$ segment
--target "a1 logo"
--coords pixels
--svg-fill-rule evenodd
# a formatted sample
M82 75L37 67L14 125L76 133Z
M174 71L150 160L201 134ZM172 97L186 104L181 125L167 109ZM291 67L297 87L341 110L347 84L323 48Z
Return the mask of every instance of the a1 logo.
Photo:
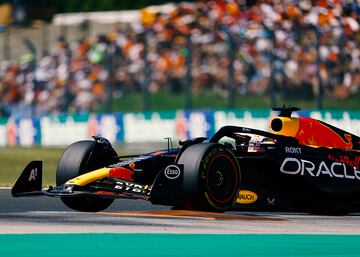
M32 169L30 173L30 175L28 179L28 181L35 181L36 180L37 172L37 168L33 169Z

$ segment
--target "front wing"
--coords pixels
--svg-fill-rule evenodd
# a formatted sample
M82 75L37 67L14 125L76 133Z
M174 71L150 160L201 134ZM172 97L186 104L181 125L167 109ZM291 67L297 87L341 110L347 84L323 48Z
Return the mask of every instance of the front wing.
M83 180L79 177L70 180L64 184L56 187L50 187L46 189L42 189L42 161L31 161L25 168L13 187L11 192L14 197L27 196L40 196L42 195L54 197L65 197L90 196L108 198L116 198L137 199L148 200L156 204L173 205L181 198L183 175L183 167L180 165L171 165L160 171L152 185L144 185L133 182L115 178L104 177L102 169L90 172L92 177L96 176L97 171L99 179L83 185ZM85 181L89 176L84 173ZM178 175L174 176L175 171ZM76 183L78 181L82 182Z

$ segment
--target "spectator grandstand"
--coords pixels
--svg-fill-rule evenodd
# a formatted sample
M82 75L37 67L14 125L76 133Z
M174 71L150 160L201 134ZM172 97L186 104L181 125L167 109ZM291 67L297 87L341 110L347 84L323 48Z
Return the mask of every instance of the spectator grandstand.
M67 112L86 112L94 110L97 104L105 102L110 94L119 97L129 92L140 91L146 86L149 92L165 91L176 92L183 90L186 82L191 81L191 91L195 93L205 90L212 90L226 95L230 75L232 76L236 93L242 95L254 94L263 95L269 93L269 85L273 84L275 90L284 97L312 99L320 91L326 96L343 99L359 93L360 81L360 5L358 0L321 0L315 1L305 0L299 1L291 0L257 1L251 4L239 0L178 3L175 10L169 13L155 13L141 9L141 17L137 23L126 24L116 24L112 33L102 34L95 38L80 38L75 42L69 42L64 38L59 38L58 45L38 61L33 55L24 53L20 60L2 60L0 67L0 116L39 114L40 115Z

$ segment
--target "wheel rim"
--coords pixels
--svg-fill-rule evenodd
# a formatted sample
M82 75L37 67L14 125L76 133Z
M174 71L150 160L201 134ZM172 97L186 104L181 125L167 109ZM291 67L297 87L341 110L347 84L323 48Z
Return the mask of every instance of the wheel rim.
M219 203L225 203L232 200L237 190L238 178L237 166L232 158L227 155L223 154L217 154L210 163L206 171L206 179L207 191L212 199Z

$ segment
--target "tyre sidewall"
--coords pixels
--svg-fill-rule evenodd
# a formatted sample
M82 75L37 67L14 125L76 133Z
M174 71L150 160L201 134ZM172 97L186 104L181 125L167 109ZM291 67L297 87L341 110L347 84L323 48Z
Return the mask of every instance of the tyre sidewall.
M200 185L202 188L201 190L206 201L210 206L206 206L211 209L214 209L221 211L228 210L233 205L234 199L237 194L239 187L240 174L239 173L239 166L235 157L231 151L219 144L209 148L205 153L200 163L199 172ZM231 188L225 199L218 198L213 194L209 184L211 182L209 178L211 167L215 162L221 159L226 159L233 168L226 171L228 176L230 176L234 178L231 184Z
M72 144L66 148L58 163L56 177L57 187L65 183L72 178L76 177L92 170L103 167L110 162L112 157L117 154L113 150L105 149L104 152L100 145L97 145L95 141L85 140L87 141L79 141ZM71 209L86 212L95 212L103 210L110 206L114 199L112 198L102 198L94 196L76 196L72 197L61 197L62 202Z
M83 174L87 171L86 168L90 156L95 147L96 142L87 140L85 141L79 141L74 143L67 147L58 162L56 176L56 182L57 186L61 185L65 183L69 180L73 178Z
M195 209L215 211L226 211L231 207L238 191L240 178L240 170L236 158L230 150L220 144L210 143L202 143L200 144L193 145L186 149L180 157L178 163L184 165L183 196L181 200L181 207L188 209ZM218 201L214 198L209 190L210 188L207 181L209 169L213 161L221 155L230 160L234 167L234 176L236 179L233 183L233 192L227 201L222 202Z

